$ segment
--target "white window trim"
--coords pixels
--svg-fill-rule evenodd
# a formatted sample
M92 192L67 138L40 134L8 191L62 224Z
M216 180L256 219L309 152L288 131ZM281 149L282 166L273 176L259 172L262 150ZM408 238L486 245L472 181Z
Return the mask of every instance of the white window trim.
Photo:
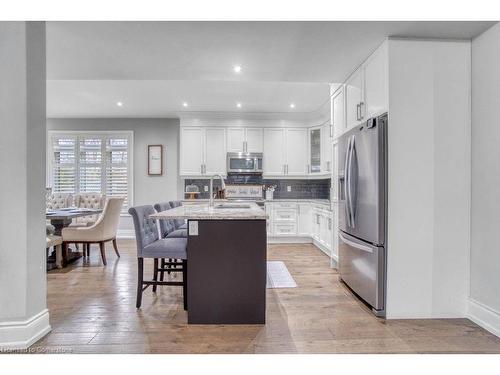
M134 185L133 180L134 172L134 132L129 130L119 131L120 130L108 131L83 131L67 130L69 131L61 130L51 130L47 132L46 147L46 187L52 187L53 175L53 164L52 162L53 146L52 140L54 136L76 136L80 135L88 136L97 135L95 136L116 135L127 135L129 139L129 172L127 176L128 192L128 206L133 208L134 202ZM121 216L131 216L127 213L122 213Z

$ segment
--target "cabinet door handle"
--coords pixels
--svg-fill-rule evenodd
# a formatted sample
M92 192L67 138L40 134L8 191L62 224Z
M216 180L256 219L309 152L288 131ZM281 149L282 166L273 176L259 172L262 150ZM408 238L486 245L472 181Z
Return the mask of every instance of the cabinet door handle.
M356 107L356 120L359 121L360 119L360 104L358 103Z
M362 100L362 103L361 101L359 105L360 107L360 120L364 119L363 108L365 108L365 104Z

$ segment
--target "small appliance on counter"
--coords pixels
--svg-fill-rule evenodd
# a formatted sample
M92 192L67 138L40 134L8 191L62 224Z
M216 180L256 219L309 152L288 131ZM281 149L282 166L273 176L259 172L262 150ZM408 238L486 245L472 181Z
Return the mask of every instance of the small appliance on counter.
M269 187L265 187L265 199L268 200L273 200L274 190L275 192L276 186L267 186Z
M188 200L189 199L197 199L200 193L199 190L198 186L194 185L187 185L186 187L185 194Z

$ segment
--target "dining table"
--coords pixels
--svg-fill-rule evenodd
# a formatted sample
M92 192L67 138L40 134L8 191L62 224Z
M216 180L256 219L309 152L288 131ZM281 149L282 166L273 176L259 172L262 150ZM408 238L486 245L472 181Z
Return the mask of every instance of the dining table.
M75 218L96 215L102 213L102 209L81 208L75 207L69 207L67 208L62 208L54 210L46 210L46 218L55 228L54 234L58 236L62 236L62 229L70 225ZM66 252L62 254L63 258L63 267L70 263L71 263L83 256L82 252L68 248ZM47 268L49 269L56 268L50 265L48 261Z

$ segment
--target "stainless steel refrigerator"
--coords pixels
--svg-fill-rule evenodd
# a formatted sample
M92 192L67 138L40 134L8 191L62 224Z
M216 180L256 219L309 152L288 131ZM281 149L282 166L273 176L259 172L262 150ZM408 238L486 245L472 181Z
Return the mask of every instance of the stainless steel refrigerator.
M371 306L376 315L385 317L386 261L386 238L387 164L387 134L388 116L385 114L370 120L348 131L338 141L339 169L339 272L342 280L362 299Z

